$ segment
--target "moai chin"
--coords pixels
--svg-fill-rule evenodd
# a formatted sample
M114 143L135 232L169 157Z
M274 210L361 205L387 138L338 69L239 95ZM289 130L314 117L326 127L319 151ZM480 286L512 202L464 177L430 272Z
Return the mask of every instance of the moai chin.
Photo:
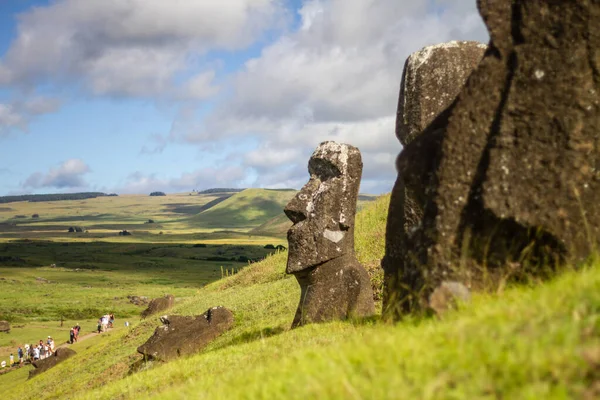
M362 162L359 150L353 146L331 142L322 142L310 158L308 165L310 180L288 204L284 210L287 216L294 224L288 231L288 259L286 273L295 275L301 287L301 297L292 326L296 327L306 323L368 316L374 314L373 294L367 272L357 261L354 251L354 224L358 194L362 169Z

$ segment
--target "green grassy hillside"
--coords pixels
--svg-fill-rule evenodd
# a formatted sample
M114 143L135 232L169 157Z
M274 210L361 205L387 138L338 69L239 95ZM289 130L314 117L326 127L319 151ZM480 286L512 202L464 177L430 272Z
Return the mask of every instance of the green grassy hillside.
M252 229L264 223L273 218L283 214L283 208L296 193L296 191L292 190L250 189L246 189L209 209L197 215L191 219L190 224L207 228L236 229Z
M292 225L292 223L283 212L281 214L274 217L265 222L259 226L251 230L250 233L263 236L286 237L287 232Z
M384 324L376 318L362 321L333 322L289 329L299 297L299 288L295 279L284 274L286 255L284 251L246 268L236 275L215 282L199 290L195 296L178 303L172 313L196 315L215 305L223 305L233 310L236 320L235 327L214 341L200 354L166 364L155 363L136 373L128 374L129 366L141 358L134 350L152 334L158 324L156 320L137 322L129 330L121 329L102 336L88 345L84 342L78 345L76 356L27 382L24 370L0 376L0 399L142 399L146 398L169 399L272 399L279 398L302 399L480 399L538 399L597 398L600 394L600 265L597 261L565 273L550 282L524 287L509 287L500 293L475 295L472 302L438 320L409 318L395 325ZM359 259L368 264L376 264L383 251L384 211L390 198L384 197L366 208L357 219L357 250Z

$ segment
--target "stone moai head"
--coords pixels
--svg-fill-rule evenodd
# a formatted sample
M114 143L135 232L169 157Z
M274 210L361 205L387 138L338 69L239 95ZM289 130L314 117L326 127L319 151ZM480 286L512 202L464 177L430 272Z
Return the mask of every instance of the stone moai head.
M305 270L354 251L354 222L362 168L362 162L359 150L352 146L329 141L321 143L310 158L308 166L310 180L288 204L284 210L286 215L294 224L288 231L289 252L286 272L290 274Z

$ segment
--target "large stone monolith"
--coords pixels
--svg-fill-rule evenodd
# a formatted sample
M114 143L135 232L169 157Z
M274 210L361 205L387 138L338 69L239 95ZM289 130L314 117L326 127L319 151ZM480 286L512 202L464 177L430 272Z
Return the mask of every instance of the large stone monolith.
M405 64L400 90L396 123L396 134L400 142L405 146L409 144L437 117L453 103L470 75L482 59L487 46L478 42L459 42L455 41L426 47L409 56ZM384 315L397 314L397 310L392 309L388 310L388 306L397 304L392 299L397 291L398 275L402 272L407 249L407 238L422 222L424 199L416 196L421 187L411 187L406 185L400 175L393 188L388 217L386 237L386 255L382 261L385 276L384 301Z
M162 326L157 327L153 335L142 345L136 350L145 356L147 360L169 361L181 357L197 353L212 341L233 326L234 318L231 311L223 307L213 307L203 314L196 317L171 315L161 317Z
M310 180L285 208L285 213L294 224L288 231L289 252L286 272L295 276L301 286L301 297L292 326L295 327L306 323L368 316L374 314L373 294L368 274L356 259L354 251L354 224L357 200L362 170L362 162L359 150L353 146L331 142L325 142L320 144L313 154L308 165Z
M544 0L480 1L478 5L491 37L489 49L454 103L432 122L418 137L405 147L398 160L399 174L407 186L420 188L416 195L425 205L422 223L409 238L408 250L391 307L407 311L429 307L430 295L445 282L452 281L473 289L494 287L505 279L517 276L523 279L542 276L564 262L582 259L597 249L600 230L600 156L600 2L585 0L562 2Z

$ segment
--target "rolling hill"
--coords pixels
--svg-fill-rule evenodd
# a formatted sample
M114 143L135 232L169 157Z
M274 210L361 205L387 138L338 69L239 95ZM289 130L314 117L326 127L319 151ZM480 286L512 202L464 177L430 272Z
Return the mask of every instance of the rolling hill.
M276 217L281 217L283 214L283 209L288 202L297 192L296 190L254 189L248 189L237 193L209 209L198 214L190 219L190 226L201 227L207 229L253 229Z

